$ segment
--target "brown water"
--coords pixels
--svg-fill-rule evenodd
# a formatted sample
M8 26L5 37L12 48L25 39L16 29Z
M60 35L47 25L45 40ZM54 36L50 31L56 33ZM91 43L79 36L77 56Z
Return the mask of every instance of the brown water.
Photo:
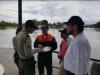
M91 57L95 58L100 59L100 54L99 56L100 50L100 30L99 32L100 29L95 30L95 29L88 28L87 30L86 28L84 32L88 39L91 45L92 50L91 53ZM13 48L12 43L12 39L15 35L15 29L9 29L1 30L0 28L0 48ZM58 45L57 51L58 49L59 51L59 46L61 41L60 34L58 31L59 30L54 29L50 29L50 31L49 32L54 35L57 41ZM37 31L31 35L33 41L32 44L34 43L34 39L35 39L37 35L41 33L40 29L39 31Z
M8 29L4 30L0 30L0 64L3 64L5 68L5 73L8 75L13 75L11 74L16 75L17 75L18 71L17 73L17 68L15 64L13 63L13 59L12 57L14 52L13 49L12 43L12 39L15 35L15 29ZM92 50L91 53L91 57L94 58L99 59L100 61L100 54L99 56L100 50L100 31L99 33L100 28L99 30L96 30L88 28L87 30L86 28L84 32L88 39L91 45ZM57 41L58 45L57 51L58 50L59 52L59 47L61 40L59 31L55 29L50 29L50 30L49 32L54 35ZM58 57L57 59L57 54L53 53L53 65L59 67L60 67ZM31 35L32 41L33 41L32 46L34 42L34 40L39 33L40 35L41 31L39 30L37 31ZM54 75L58 75L57 74L59 70L55 69L54 70ZM35 54L35 57L37 57L37 54Z

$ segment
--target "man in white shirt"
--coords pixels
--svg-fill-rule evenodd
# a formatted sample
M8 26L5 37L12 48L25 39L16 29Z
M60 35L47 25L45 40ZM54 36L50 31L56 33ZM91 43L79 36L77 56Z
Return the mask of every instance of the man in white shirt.
M65 54L64 61L64 68L66 72L66 75L86 75L87 73L87 69L89 62L91 48L89 43L83 32L84 30L84 23L82 19L78 16L72 16L68 21L67 23L66 21L67 27L67 32L73 36L74 38L71 44L68 49L67 53Z

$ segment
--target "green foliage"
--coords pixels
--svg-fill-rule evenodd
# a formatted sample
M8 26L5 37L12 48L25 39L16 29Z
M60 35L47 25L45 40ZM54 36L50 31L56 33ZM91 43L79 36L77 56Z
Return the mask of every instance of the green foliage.
M19 25L16 23L14 23L2 21L0 23L0 28L4 29L8 27L17 27ZM48 26L51 28L61 28L63 24L60 22L54 23L56 22L52 23L48 23ZM34 24L37 25L41 27L43 22L43 20L37 21L39 20L34 19L32 20L36 23ZM45 20L45 21L49 22L46 20ZM21 25L24 26L24 24Z
M56 22L52 23L48 23L48 26L51 28L61 28L63 24L60 22L54 23ZM44 20L41 20L39 21L35 19L32 20L34 21L36 25L41 26L42 26L42 24ZM49 22L46 20L45 20L45 21Z
M86 28L100 28L100 22L95 23L97 24L85 25Z
M100 28L100 22L96 22L98 23L94 24L95 28Z
M8 27L17 27L19 25L16 23L14 23L2 21L0 23L0 28L4 29ZM58 29L63 27L63 23L59 22L55 22L53 23L48 23L48 26L51 28L58 28ZM100 28L100 22L95 23L97 24L86 25L83 27L94 28ZM43 20L37 21L39 20L33 19L33 21L34 21L36 25L41 27L41 26L43 22ZM45 21L49 22L46 20L45 20ZM24 26L24 24L21 25Z
M7 28L8 27L17 27L18 24L9 22L1 21L0 24L0 28L3 29Z

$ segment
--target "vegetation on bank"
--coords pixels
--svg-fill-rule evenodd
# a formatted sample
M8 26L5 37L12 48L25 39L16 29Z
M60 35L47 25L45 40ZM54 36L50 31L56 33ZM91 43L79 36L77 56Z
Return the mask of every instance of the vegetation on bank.
M17 27L18 25L18 23L14 23L2 21L0 23L0 28L2 29L6 29L8 27ZM50 23L47 25L51 28L61 28L63 25L63 23L58 22L54 23L56 22L52 23ZM34 24L38 25L40 28L42 24L42 20L40 21L39 21L35 19L32 20L36 23ZM24 26L24 24L21 25Z
M2 21L0 23L0 29L6 29L8 27L17 27L18 24L16 23L14 23Z
M0 23L0 29L6 29L8 27L17 27L19 25L16 23L14 23L2 21ZM63 27L63 23L59 22L54 23L56 22L52 23L50 23L47 25L51 28L62 28ZM86 28L100 28L100 22L96 22L98 23L90 25L85 25ZM42 20L40 21L39 21L35 19L32 20L36 23L34 24L38 25L40 28L42 24ZM23 26L25 25L23 24L22 24Z
M95 23L97 24L85 25L86 28L100 28L100 22Z

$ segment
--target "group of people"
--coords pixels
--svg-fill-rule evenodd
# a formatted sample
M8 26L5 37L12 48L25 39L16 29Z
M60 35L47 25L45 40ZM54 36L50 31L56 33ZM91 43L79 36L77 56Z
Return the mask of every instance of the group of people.
M47 75L52 75L53 70L52 67L52 52L57 49L57 45L56 38L51 34L47 32L49 31L48 22L45 20L43 20L41 30L42 30L42 34L38 35L36 39L35 38L34 47L32 50L32 42L30 36L28 35L34 32L34 31L38 29L38 28L32 20L27 20L23 29L18 28L16 31L16 35L13 39L14 51L15 49L14 57L14 61L18 67L19 71L19 75L36 75L35 72L35 66L36 62L34 58L34 54L37 53L38 53L38 67L39 75L45 75L44 70L45 67L47 71ZM87 75L88 73L88 68L90 56L91 48L89 43L83 32L84 30L84 23L80 16L72 16L66 23L65 21L66 28L63 28L65 29L59 31L61 34L62 41L60 45L60 50L58 54L58 57L60 60L61 67L58 74L61 75ZM71 34L73 37L72 39L70 36ZM47 51L44 50L47 49Z

